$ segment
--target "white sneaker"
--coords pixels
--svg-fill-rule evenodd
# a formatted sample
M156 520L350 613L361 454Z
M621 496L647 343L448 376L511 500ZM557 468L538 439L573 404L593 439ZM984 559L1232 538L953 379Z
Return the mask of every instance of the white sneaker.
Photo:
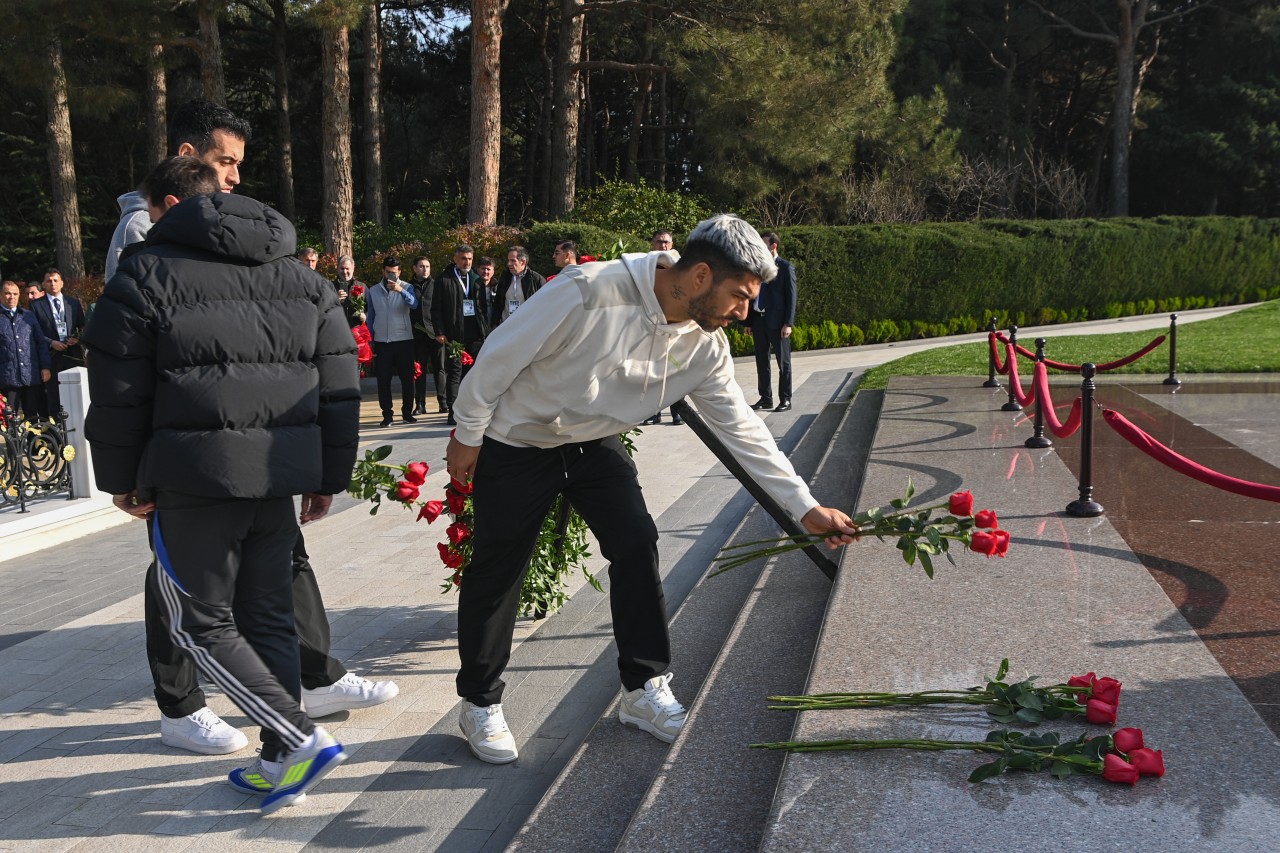
M618 713L620 722L626 726L648 732L664 742L672 743L680 732L686 719L687 711L675 698L668 685L674 676L670 673L648 680L643 687L632 691L623 691Z
M496 704L485 707L481 707L464 700L459 720L461 729L467 739L471 751L480 760L495 764L507 764L519 758L514 739L506 723L501 704Z
M183 718L161 717L161 740L165 745L201 754L218 755L237 752L249 744L245 735L224 721L208 707L203 707L196 712Z
M302 707L311 718L321 718L343 711L377 706L394 698L399 694L398 686L392 681L374 682L349 672L335 683L326 687L302 690Z

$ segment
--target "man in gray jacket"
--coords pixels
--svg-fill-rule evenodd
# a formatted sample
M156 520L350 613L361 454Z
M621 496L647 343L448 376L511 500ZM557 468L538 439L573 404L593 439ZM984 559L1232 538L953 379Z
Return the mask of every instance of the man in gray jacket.
M418 304L415 288L400 279L400 263L398 258L390 256L383 261L383 279L365 292L367 324L372 336L380 407L383 415L382 427L390 426L393 416L393 403L391 381L393 374L399 377L402 394L402 415L404 422L412 424L418 422L414 415L414 350L412 312Z

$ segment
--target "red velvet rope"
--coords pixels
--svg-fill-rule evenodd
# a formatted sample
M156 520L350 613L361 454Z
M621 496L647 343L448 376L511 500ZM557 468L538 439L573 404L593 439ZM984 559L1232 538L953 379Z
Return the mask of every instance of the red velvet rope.
M1243 496L1276 502L1280 502L1280 487L1246 481L1211 470L1179 454L1156 440L1114 410L1103 410L1104 419L1120 436L1143 452L1172 469L1208 485Z
M996 343L998 335L992 331L989 335L990 358L991 356L996 372L1003 375L1008 373L1009 367L1009 363L1008 359L1002 364Z
M1012 352L1012 348L1006 343L1006 360L1009 373L1009 386L1018 404L1024 408L1034 404L1036 397L1036 388L1034 383L1030 394L1025 393L1021 385L1016 357Z
M1131 363L1143 357L1161 345L1166 339L1166 335L1160 335L1140 350L1123 358L1110 362L1096 365L1096 369L1099 373L1113 370ZM1082 365L1061 362L1046 358L1044 362L1048 367L1067 372L1079 373ZM1035 360L1035 353L1029 350L1020 344L1015 344L1018 353L1029 359ZM1005 335L998 333L989 333L991 338L995 338L1008 345L1010 340ZM1008 370L998 368L998 372L1004 374ZM993 354L995 350L994 339L991 343Z
M1034 377L1035 394L1041 401L1045 424L1056 437L1065 438L1073 434L1080 426L1082 422L1082 397L1077 397L1072 403L1070 413L1065 423L1058 420L1055 408L1053 404L1049 385L1047 368L1042 364L1037 364Z

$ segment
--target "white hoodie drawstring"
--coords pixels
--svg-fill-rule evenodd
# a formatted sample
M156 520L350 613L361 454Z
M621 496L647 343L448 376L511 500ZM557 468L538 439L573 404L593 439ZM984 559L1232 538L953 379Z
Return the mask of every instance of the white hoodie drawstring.
M669 355L672 339L671 335L663 335L665 342L662 363L663 369L660 390L660 400L665 398L665 391L669 367ZM658 326L655 322L646 361L651 364L653 360L654 345L659 335ZM644 383L642 389L642 399L646 396L650 381L650 372L646 370Z

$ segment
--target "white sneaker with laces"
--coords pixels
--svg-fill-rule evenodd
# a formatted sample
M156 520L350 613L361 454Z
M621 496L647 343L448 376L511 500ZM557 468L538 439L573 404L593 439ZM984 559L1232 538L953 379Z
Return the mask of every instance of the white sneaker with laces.
M179 718L161 717L161 740L165 745L201 754L218 755L237 752L249 744L245 735L224 721L208 707L203 707L191 715Z
M495 764L505 764L517 760L518 754L514 739L506 723L501 704L497 704L481 707L464 700L459 720L461 729L473 754L482 761Z
M648 680L642 688L623 692L618 713L620 722L626 726L648 732L666 743L672 743L683 727L688 711L676 700L668 686L674 675L668 673Z
M325 717L342 711L373 707L395 698L399 692L398 686L392 681L371 681L349 672L335 683L326 687L302 690L302 707L311 718Z

